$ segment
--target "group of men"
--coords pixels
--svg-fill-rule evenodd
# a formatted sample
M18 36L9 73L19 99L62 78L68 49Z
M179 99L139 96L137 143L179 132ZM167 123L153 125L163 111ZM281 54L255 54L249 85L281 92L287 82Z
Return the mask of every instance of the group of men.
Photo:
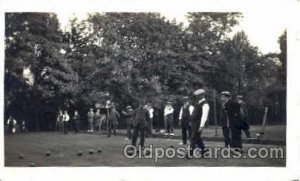
M179 114L179 123L182 129L182 141L180 144L186 145L190 140L190 154L191 156L195 148L199 148L203 155L207 150L202 139L202 134L209 116L210 107L205 97L205 89L199 89L194 92L194 100L190 100L188 97L184 97L184 101ZM242 152L242 146L241 131L244 130L247 137L250 137L249 127L246 121L246 110L244 106L243 96L236 96L236 99L232 97L231 93L227 91L223 91L221 94L220 99L222 107L220 118L224 139L225 147L229 147L234 152ZM132 140L132 145L137 146L137 137L140 132L140 146L144 147L146 126L149 119L149 108L142 102L135 112L135 113L131 109L128 114L135 115L133 121L134 132ZM170 102L168 102L164 109L165 138L174 136L173 117L174 108L172 107ZM191 104L192 101L195 104Z

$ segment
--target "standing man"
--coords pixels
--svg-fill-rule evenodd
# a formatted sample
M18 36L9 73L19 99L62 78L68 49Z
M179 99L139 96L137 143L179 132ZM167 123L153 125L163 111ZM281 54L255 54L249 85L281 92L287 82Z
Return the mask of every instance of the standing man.
M249 129L250 128L248 122L248 110L245 102L242 95L239 95L235 98L237 98L237 101L240 106L240 110L242 125L242 129L244 132L247 138L251 138L251 135Z
M242 151L241 129L241 123L240 106L236 101L232 100L231 94L227 91L222 91L221 94L222 110L221 114L222 126L223 136L224 134L225 147L231 147L233 151Z
M10 115L8 121L7 119L7 124L9 128L9 133L13 133L12 134L16 133L17 121L11 116Z
M152 137L153 125L154 110L150 103L148 103L147 106L147 110L149 113L149 121L147 127L147 135L148 137Z
M101 129L101 123L100 125L101 120L101 116L100 109L97 109L95 114L94 115L95 129L96 131L97 129L100 133Z
M112 107L109 112L108 128L108 137L112 136L111 135L111 129L113 129L113 134L116 135L117 130L118 122L120 119L120 115L116 110L114 105L112 105Z
M74 129L75 133L78 133L80 128L80 116L77 110L75 110L74 113L73 117L74 125Z
M134 111L130 105L128 105L127 107L126 105L126 110L124 111L122 111L122 113L126 121L127 129L127 137L125 139L127 140L132 139L132 133L133 123Z
M179 125L181 125L182 129L182 143L181 141L180 145L186 145L187 143L187 134L188 132L188 137L190 140L191 136L191 131L192 133L191 126L191 116L194 110L194 106L190 104L189 99L188 97L184 97L183 100L183 105L180 110L179 117Z
M59 110L57 118L56 129L58 128L59 133L63 133L64 131L63 115L63 114L62 110Z
M173 118L174 108L172 106L170 101L168 101L164 109L164 123L166 132L165 133L165 137L166 139L169 135L171 139L172 137L173 139L174 133L174 127Z
M93 128L94 122L94 113L93 108L90 108L90 110L87 114L88 122L88 131L86 132L91 133L95 132L94 131L94 126Z
M147 106L143 104L144 102L142 101L139 105L137 109L136 110L134 118L134 124L133 122L134 129L132 141L132 145L135 146L136 146L138 134L140 134L140 145L143 149L144 148L145 138L145 134L147 127L147 126L149 119L149 114L147 110Z
M193 93L196 98L195 104L194 107L194 111L193 111L191 116L192 128L192 133L190 143L191 141L190 148L190 156L194 155L193 154L194 149L197 147L201 149L201 154L203 155L205 152L205 146L204 144L201 136L206 122L208 118L209 110L209 105L206 100L205 97L205 90L203 89L198 89Z
M70 118L68 114L67 110L65 110L63 116L63 121L64 129L64 133L67 134L68 132L69 120Z

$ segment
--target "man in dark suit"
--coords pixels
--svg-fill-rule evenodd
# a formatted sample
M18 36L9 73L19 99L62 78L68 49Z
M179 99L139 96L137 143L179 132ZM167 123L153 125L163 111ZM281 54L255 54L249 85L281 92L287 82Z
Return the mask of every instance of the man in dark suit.
M144 102L141 102L135 112L135 114L133 124L134 130L132 140L132 145L135 146L136 146L138 134L140 133L140 145L143 149L144 146L145 140L145 131L146 133L148 123L150 118L149 117L149 112L146 105L144 105Z
M236 101L232 99L230 92L224 90L221 94L221 101L222 105L221 120L222 129L225 143L225 147L229 147L230 146L233 150L234 151L242 151L241 129L241 121L240 106Z

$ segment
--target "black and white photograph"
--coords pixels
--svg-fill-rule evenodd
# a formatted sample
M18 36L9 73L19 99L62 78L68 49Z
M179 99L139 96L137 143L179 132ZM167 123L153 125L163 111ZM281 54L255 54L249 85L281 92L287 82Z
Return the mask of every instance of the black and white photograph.
M3 164L5 169L20 169L51 168L113 168L188 168L229 168L287 168L287 157L293 157L293 153L287 151L289 118L287 106L288 98L288 58L289 16L270 6L263 11L238 10L220 11L185 9L177 10L110 11L100 10L75 11L71 9L55 11L40 10L34 11L7 11L3 12L4 26L4 40L3 95ZM298 136L292 138L299 141Z

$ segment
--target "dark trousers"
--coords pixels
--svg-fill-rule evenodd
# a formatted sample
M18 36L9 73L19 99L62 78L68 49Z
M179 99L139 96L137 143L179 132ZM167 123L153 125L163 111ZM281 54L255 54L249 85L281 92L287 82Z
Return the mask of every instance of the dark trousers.
M108 120L108 137L112 136L111 135L112 130L113 130L113 134L116 135L116 132L117 126L114 122L113 120Z
M67 134L68 132L68 127L69 123L65 121L64 123L63 121L64 133Z
M131 124L127 124L127 138L132 139L132 131L133 125Z
M228 127L224 126L223 125L222 130L224 139L225 147L231 146L231 142L230 129Z
M202 133L198 131L199 127L196 127L192 129L192 133L190 143L191 141L191 152L197 147L201 149L202 150L206 149L205 148L205 146L202 139L201 135Z
M58 129L60 133L63 133L64 131L64 122L63 121L59 121L58 124Z
M187 138L191 139L189 138L191 138L192 129L191 131L191 126L187 123L182 123L182 140L183 144L187 144ZM188 138L187 135L188 134Z
M150 119L148 123L147 124L147 136L152 136L153 124L153 119Z
M234 126L230 126L230 128L226 127L222 127L223 135L224 137L225 147L231 146L233 148L242 148L241 131L242 130Z
M164 124L166 132L167 133L174 133L174 127L173 118L173 114L170 114L164 117Z
M75 133L78 133L79 131L79 123L75 123L74 125L74 129Z
M145 137L145 133L147 128L143 127L141 127L138 125L134 127L134 130L132 140L132 145L135 146L136 146L137 140L138 135L140 134L140 146L143 147L144 147Z
M231 147L234 148L242 148L241 130L241 129L235 126L231 126L230 129L231 127Z

